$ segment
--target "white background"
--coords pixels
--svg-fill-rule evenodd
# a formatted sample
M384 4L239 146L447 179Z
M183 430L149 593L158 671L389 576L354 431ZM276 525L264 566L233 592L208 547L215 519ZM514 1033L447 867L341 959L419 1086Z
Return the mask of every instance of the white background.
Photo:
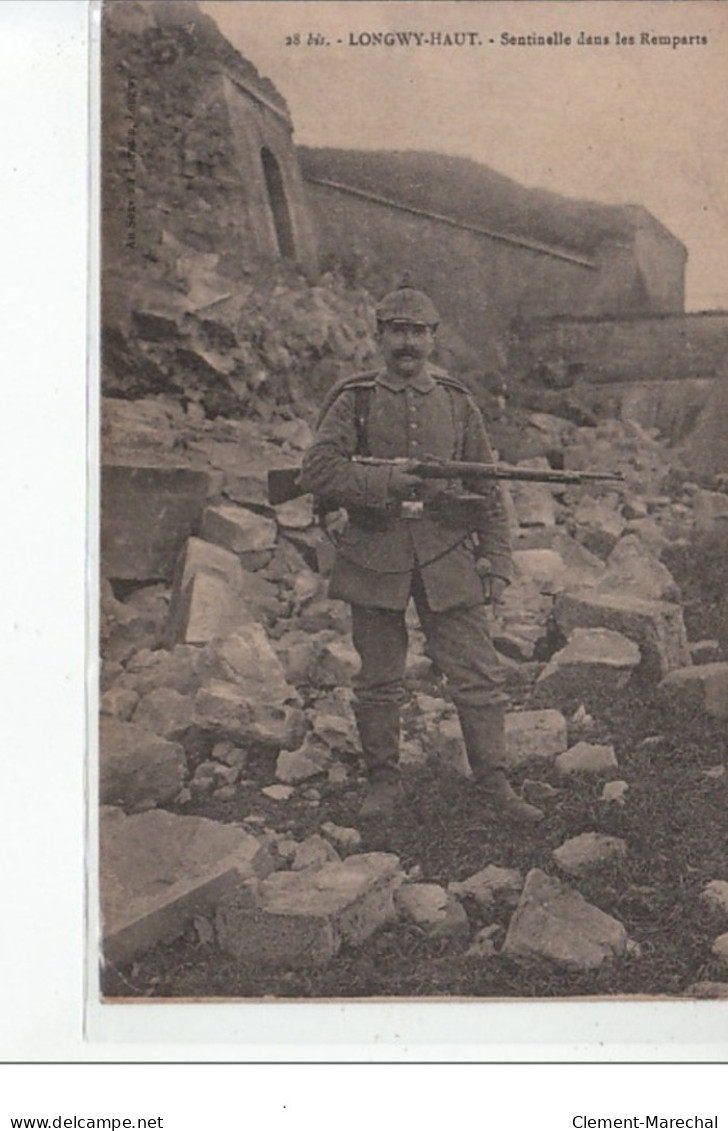
M234 1006L201 1007L206 1026L179 1024L179 1007L148 1006L117 1011L104 1039L84 1039L84 952L83 943L85 680L86 529L88 508L87 423L88 71L88 12L80 0L4 2L0 6L0 56L2 252L0 258L3 506L0 556L1 738L0 814L0 1131L11 1115L164 1116L164 1130L244 1126L264 1119L266 1127L347 1125L347 1129L417 1123L428 1127L462 1119L475 1126L569 1128L574 1116L719 1115L728 1130L722 1065L607 1064L393 1065L150 1065L131 1061L356 1059L617 1060L725 1060L728 1037L726 1003L588 1007L542 1006L422 1006L356 1013L356 1007L296 1007L293 1029L273 1004L241 1012Z

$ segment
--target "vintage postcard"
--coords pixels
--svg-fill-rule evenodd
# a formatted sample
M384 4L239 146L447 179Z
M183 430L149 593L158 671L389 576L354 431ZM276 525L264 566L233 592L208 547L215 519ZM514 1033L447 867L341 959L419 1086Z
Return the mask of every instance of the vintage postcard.
M689 1001L728 997L728 766L728 140L725 129L728 9L722 2L363 0L105 0L100 9L101 103L100 629L98 938L101 1002L413 1002Z

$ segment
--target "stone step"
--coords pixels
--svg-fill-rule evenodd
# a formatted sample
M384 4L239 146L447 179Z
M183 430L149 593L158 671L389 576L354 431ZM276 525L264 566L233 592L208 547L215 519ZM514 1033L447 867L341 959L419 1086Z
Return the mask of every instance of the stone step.
M353 947L360 945L385 923L396 918L394 894L403 879L398 857L385 853L369 853L351 856L339 863L326 864L313 871L280 872L263 881L229 893L219 904L216 917L216 931L219 944L225 952L254 966L289 968L322 966L329 962L344 943Z
M117 965L130 962L159 943L169 943L182 934L195 915L212 916L220 898L253 876L265 877L273 868L272 860L256 838L237 827L197 817L178 816L160 809L127 817L118 809L104 808L100 819L100 893L104 960Z

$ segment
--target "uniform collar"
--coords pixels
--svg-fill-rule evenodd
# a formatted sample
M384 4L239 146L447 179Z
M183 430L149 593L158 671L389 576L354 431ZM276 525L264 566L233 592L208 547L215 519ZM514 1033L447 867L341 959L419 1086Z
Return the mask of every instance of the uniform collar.
M395 374L390 373L385 369L379 372L376 378L377 383L394 392L401 392L408 388L413 388L421 393L430 393L436 386L436 381L432 373L430 366L426 364L425 369L414 379L405 379Z

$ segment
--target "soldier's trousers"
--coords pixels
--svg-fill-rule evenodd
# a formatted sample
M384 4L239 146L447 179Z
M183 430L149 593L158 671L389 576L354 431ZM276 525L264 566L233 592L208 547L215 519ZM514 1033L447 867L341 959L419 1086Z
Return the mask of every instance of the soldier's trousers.
M404 610L392 610L352 605L352 639L361 661L360 671L354 679L355 709L365 756L371 771L396 763L399 728L399 708L405 697L404 677L407 654L408 636ZM429 608L421 580L415 574L411 592L426 641L427 655L446 676L448 691L458 709L502 707L508 699L503 690L504 674L489 635L488 613L485 605L458 608L436 613Z

